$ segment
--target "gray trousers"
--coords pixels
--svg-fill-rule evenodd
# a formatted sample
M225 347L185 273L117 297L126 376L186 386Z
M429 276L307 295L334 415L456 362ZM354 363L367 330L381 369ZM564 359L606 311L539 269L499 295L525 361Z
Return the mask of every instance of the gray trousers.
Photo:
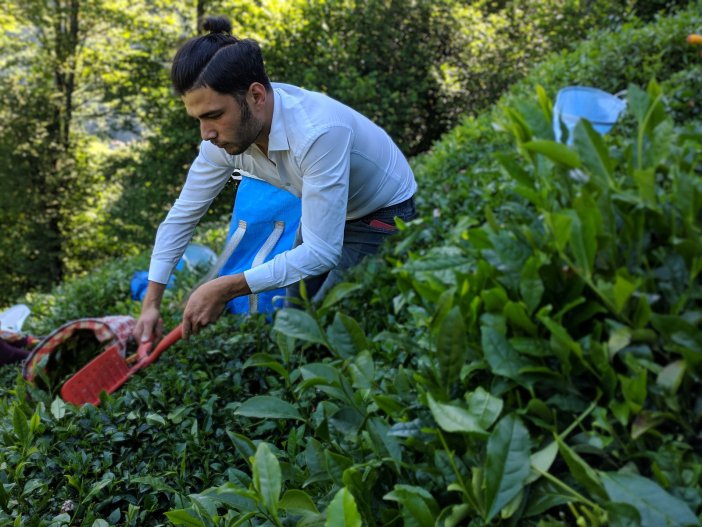
M404 221L410 221L417 216L413 197L401 203L380 209L362 218L345 222L344 238L341 256L339 262L336 267L321 275L308 278L304 280L308 298L314 303L320 302L332 287L341 282L345 271L361 262L365 257L376 253L383 242L396 231L394 218L398 217ZM298 282L287 287L286 294L287 298L300 298L299 290L300 286ZM299 228L295 245L302 242ZM296 302L285 302L289 307L296 307Z

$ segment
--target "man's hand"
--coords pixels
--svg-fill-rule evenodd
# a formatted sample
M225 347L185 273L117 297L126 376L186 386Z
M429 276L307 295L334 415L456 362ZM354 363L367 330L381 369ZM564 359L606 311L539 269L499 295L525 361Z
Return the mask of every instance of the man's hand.
M183 316L183 338L187 339L191 334L197 335L201 329L217 320L223 311L228 301L233 298L252 293L242 274L223 276L204 284L194 291L188 301Z
M163 332L163 325L160 316L160 304L166 285L150 281L142 305L142 310L134 330L132 334L138 343L149 342L159 338Z
M133 336L138 343L148 342L159 339L163 333L163 324L160 318L160 313L159 308L151 307L149 308L143 308L135 327L133 331Z

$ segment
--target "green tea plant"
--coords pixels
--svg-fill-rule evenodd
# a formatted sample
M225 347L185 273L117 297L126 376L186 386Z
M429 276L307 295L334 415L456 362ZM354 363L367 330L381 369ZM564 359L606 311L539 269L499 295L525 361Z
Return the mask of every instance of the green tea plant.
M255 395L235 411L251 417L312 422L293 442L304 445L305 456L294 457L280 445L279 457L299 468L285 480L289 492L300 492L299 484L328 483L306 496L321 507L325 525L344 525L342 517L329 513L331 496L345 488L365 525L460 525L511 524L530 525L699 525L701 463L697 441L699 390L700 213L700 131L692 127L676 129L666 115L660 88L653 82L646 91L630 85L628 104L634 122L631 139L604 140L584 121L575 128L573 149L552 140L550 103L542 89L537 104L506 108L501 127L515 138L517 148L498 157L511 181L512 200L527 200L528 206L487 213L483 225L469 218L457 222L451 246L435 247L389 269L401 293L383 301L395 312L379 318L396 322L369 338L360 322L331 308L337 303L364 293L362 284L345 284L317 310L280 312L273 327L281 349L251 362L279 373L287 387L292 385L291 401ZM302 342L306 357L325 349L328 357L290 369L290 337ZM219 501L227 515L215 507L203 525L216 521L250 521L245 509ZM299 526L323 522L310 508L297 517ZM235 482L236 492L261 492L252 479ZM199 514L195 502L176 513L190 521ZM311 385L316 388L315 404L308 405ZM371 305L385 292L371 291ZM205 493L231 492L231 485ZM422 221L405 231L426 228Z
M320 305L280 311L274 319L226 317L193 340L179 343L97 407L76 408L18 379L16 366L0 369L0 525L40 527L298 525L434 526L699 525L702 512L700 421L700 317L702 130L695 102L699 63L690 63L677 39L699 16L691 10L656 27L628 27L606 43L608 51L629 40L635 48L653 31L657 51L644 72L636 70L636 53L603 53L605 64L576 52L561 66L542 69L549 84L533 95L508 97L498 109L465 122L414 164L421 183L420 219L401 226L392 246L357 269ZM138 313L138 304L127 299L130 273L147 265L143 256L120 260L44 295L31 295L30 331L41 335L74 317ZM569 78L562 75L577 61L577 80L599 79L603 70L614 87L627 87L628 110L611 134L601 137L585 122L575 127L572 148L553 141L550 93ZM165 327L178 323L181 302L198 277L181 274L165 299ZM663 70L664 84L638 88L629 77ZM216 245L224 234L221 228L203 235ZM658 70L672 49L671 69ZM605 44L589 41L590 52Z

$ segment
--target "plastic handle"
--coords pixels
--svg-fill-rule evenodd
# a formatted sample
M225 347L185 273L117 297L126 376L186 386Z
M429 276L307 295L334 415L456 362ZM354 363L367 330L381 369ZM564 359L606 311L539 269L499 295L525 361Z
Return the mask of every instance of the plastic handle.
M182 324L180 324L164 337L152 351L151 350L153 343L149 342L143 344L138 348L137 353L138 360L134 366L135 370L154 362L163 351L181 339L182 339Z

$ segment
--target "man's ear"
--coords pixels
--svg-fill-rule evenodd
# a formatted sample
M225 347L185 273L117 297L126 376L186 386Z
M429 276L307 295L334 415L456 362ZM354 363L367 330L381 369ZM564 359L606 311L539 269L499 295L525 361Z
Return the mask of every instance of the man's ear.
M265 86L257 82L255 82L250 85L248 92L248 95L251 99L251 103L255 106L264 106L266 101L267 96L267 92Z

